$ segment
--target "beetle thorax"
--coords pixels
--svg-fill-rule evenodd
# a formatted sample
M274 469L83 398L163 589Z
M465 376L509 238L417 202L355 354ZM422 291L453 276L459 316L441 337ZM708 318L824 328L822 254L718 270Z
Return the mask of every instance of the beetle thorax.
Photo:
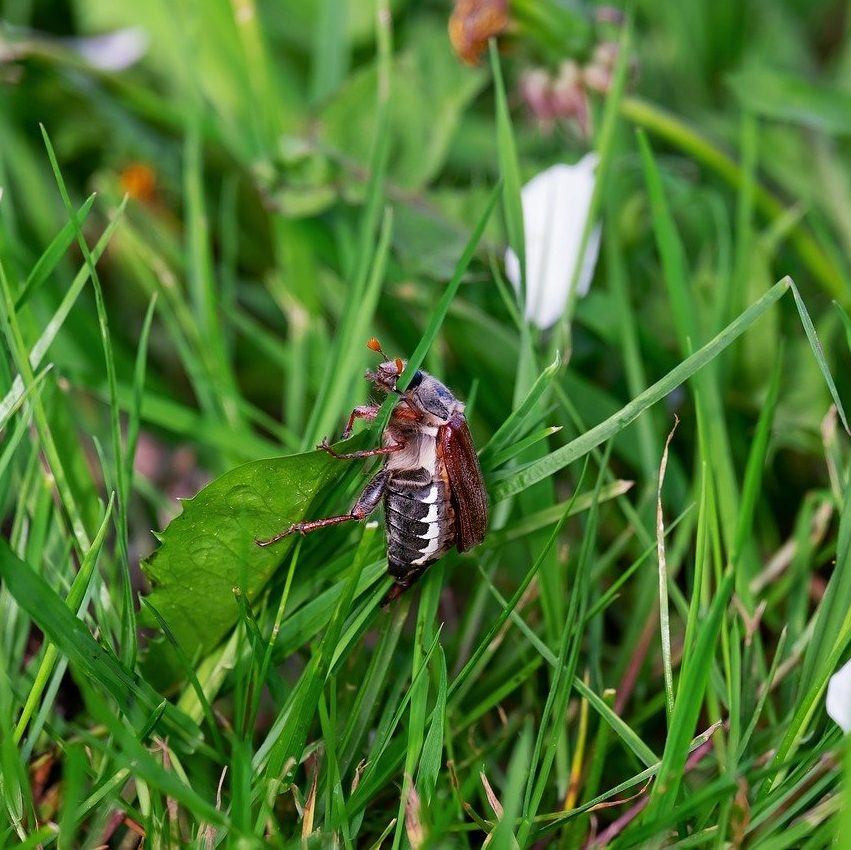
M423 424L429 426L439 426L448 423L456 412L463 412L464 404L455 398L448 388L435 378L427 373L419 371L415 375L416 384L414 380L404 394L405 399L410 406L421 413Z

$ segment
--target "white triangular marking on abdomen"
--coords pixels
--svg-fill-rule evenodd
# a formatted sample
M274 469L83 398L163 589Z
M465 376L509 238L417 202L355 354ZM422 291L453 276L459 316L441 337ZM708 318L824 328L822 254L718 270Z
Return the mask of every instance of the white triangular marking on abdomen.
M420 558L412 561L412 565L420 565L425 563L428 558L438 550L439 544L439 537L435 537L428 540L428 544L424 549L420 550L422 554Z
M426 533L417 535L417 538L424 540L429 540L440 536L441 529L437 522L429 523Z

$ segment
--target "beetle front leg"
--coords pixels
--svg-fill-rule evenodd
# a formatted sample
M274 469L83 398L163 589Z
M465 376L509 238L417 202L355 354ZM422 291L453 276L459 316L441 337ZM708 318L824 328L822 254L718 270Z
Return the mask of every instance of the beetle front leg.
M362 405L353 409L350 415L346 426L342 434L341 439L346 440L351 436L355 419L363 419L369 422L373 422L380 408L378 405Z
M334 450L327 441L327 439L323 439L321 443L317 445L317 449L324 451L336 459L346 460L351 459L358 459L391 454L403 450L406 444L402 442L388 446L365 450L346 453L339 453Z
M303 521L292 524L289 528L270 538L261 540L254 540L257 545L265 548L297 532L303 535L318 529L350 521L358 521L364 519L375 510L381 500L386 486L387 472L383 469L368 483L350 512L348 514L309 521Z

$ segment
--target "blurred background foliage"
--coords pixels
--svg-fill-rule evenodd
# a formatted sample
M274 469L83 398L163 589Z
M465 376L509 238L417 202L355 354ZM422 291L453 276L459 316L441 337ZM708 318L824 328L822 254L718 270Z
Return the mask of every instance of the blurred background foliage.
M112 323L120 383L127 384L145 305L152 292L161 292L144 417L169 446L193 436L197 416L246 438L202 443L203 467L214 471L277 446L298 447L349 276L373 137L377 78L372 4L319 1L291 3L42 2L19 0L4 7L2 104L3 256L21 279L60 227L63 214L36 124L45 123L77 204L93 191L99 195L85 228L94 237L126 192L131 198L101 268ZM671 329L634 142L634 124L649 126L699 295L710 304L728 274L731 316L787 271L798 281L832 351L841 327L829 298L851 304L846 256L851 238L851 183L846 162L851 121L847 8L842 2L731 3L636 4L631 78L605 202L605 216L613 215L629 273L647 371L660 374L670 362ZM393 2L393 44L387 197L395 212L391 260L374 327L390 349L404 353L453 266L498 171L490 74L459 62L446 36L449 4ZM503 50L523 178L554 162L575 160L593 145L598 98L589 92L590 125L560 119L543 126L524 102L519 82L532 69L555 73L566 57L584 61L597 44L618 39L618 17L588 8L561 21L576 48L565 56L554 52L551 21L536 19L535 3L515 3ZM481 380L480 416L493 423L509 401L516 350L500 298L484 267L470 275L438 356L450 356L449 381L460 391ZM590 421L624 392L609 350L617 343L603 263L591 296L579 306L573 364L579 403ZM85 291L55 344L56 377L64 377L96 433L105 376L91 294ZM816 446L825 397L808 359L790 355L776 437L795 451L787 460L797 467ZM732 415L758 413L783 318L775 316L742 344L727 399ZM81 55L81 38L130 28L140 60L121 71L97 69ZM750 138L757 185L738 194L710 160L683 149L682 127L699 135L711 153L740 160L743 137ZM29 299L33 332L45 322L78 265L72 256ZM230 386L230 405L207 400L210 380ZM492 251L505 243L496 217L485 240ZM789 237L803 231L810 240L809 263ZM766 215L758 193L770 193L780 203ZM669 115L676 123L667 135L652 134ZM495 344L481 346L470 321ZM354 404L363 388L352 385L347 403ZM359 349L350 358L368 362Z

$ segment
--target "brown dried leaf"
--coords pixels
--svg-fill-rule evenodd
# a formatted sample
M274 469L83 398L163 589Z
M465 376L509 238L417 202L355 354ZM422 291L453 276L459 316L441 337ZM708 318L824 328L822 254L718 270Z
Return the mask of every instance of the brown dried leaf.
M405 785L407 792L405 803L405 826L408 839L412 849L417 850L425 845L425 832L421 817L421 802L412 778L406 773L405 780Z
M498 799L489 782L484 771L480 771L480 778L486 794L489 803L495 815L498 820L502 818L504 813L504 810L502 805Z
M509 21L507 0L456 0L455 7L449 19L449 37L454 50L461 60L467 65L476 65L487 48L488 40L500 34L508 27Z
M314 759L314 765L312 783L304 807L302 819L302 838L308 838L313 831L313 827L315 811L318 781L319 767L318 759Z

